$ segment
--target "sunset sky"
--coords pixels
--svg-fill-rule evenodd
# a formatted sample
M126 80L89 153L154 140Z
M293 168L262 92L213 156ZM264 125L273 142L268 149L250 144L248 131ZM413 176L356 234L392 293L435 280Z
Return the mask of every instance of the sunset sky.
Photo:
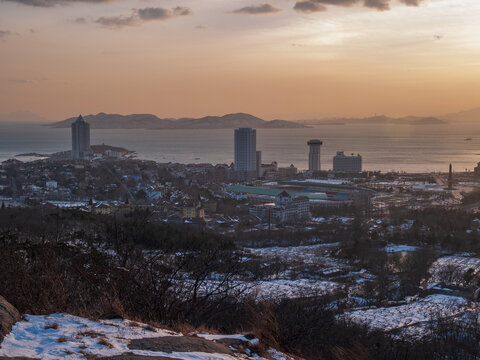
M82 113L152 113L162 117L218 115L234 112L247 112L268 119L310 119L329 116L412 115L439 115L480 106L480 0L283 0L87 0L0 0L0 113L27 109L54 121Z

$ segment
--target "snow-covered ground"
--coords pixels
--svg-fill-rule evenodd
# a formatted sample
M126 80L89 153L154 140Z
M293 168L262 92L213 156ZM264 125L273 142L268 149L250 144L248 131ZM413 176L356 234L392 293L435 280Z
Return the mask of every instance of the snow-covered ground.
M258 299L265 300L274 300L284 298L296 298L306 296L322 296L331 294L342 289L342 285L336 282L301 279L295 280L275 280L262 282L251 289L251 292L256 294Z
M419 249L418 248L417 246L416 246L402 245L389 245L382 250L388 253L407 252L413 252Z
M249 254L261 257L266 262L279 259L283 262L287 262L291 264L298 263L305 265L314 265L328 272L347 271L351 269L351 267L346 260L335 258L329 255L332 249L340 245L337 243L321 243L319 244L303 246L281 247L253 248L246 248L245 251Z
M426 287L432 287L439 283L442 283L448 286L461 286L468 285L466 280L469 278L480 275L480 258L461 256L448 256L437 259L431 266L429 270L430 277L428 279L426 283ZM468 274L468 277L464 276Z
M402 330L402 336L411 337L421 337L428 333L428 325L433 321L454 316L458 316L471 309L468 301L461 297L435 294L426 297L404 305L389 307L353 310L338 316L337 318L361 325L366 325L370 328L387 332L395 330Z
M45 359L80 359L120 355L126 353L147 356L161 356L169 358L199 360L224 360L261 358L247 348L247 353L250 352L250 356L243 354L235 354L180 351L166 352L128 349L129 342L134 339L155 338L169 336L182 337L182 334L173 332L126 320L107 320L95 321L66 314L52 314L48 316L36 316L26 315L24 321L18 322L0 345L0 356L13 357L25 357ZM232 339L243 341L248 346L258 343L257 339L248 339L241 335L213 335L201 333L195 335L207 340ZM273 349L268 350L275 359L291 360L290 357Z

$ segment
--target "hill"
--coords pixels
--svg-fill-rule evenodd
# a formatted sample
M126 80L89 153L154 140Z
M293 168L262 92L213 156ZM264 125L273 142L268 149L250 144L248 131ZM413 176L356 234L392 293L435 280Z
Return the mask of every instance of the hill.
M478 122L480 119L480 107L474 109L463 111L442 116L441 118L454 121L461 122Z
M151 114L139 114L125 115L100 113L96 115L88 115L83 117L93 129L231 129L241 127L266 128L303 128L307 126L295 122L280 120L266 121L252 115L243 113L229 114L222 116L208 116L200 118L187 118L173 119L169 118L163 119ZM52 124L53 127L61 128L70 127L76 116L68 119Z
M379 115L377 116L368 117L362 118L329 118L318 120L314 122L309 121L308 123L313 124L332 124L336 125L353 124L384 124L407 125L440 125L448 123L445 119L441 119L436 117L427 117L409 116L398 118L394 118L383 115Z

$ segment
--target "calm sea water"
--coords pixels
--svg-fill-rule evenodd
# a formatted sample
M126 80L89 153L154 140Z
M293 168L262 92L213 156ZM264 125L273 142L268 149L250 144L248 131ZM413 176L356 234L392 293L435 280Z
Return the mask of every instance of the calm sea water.
M471 170L480 160L480 124L467 127L459 127L451 124L438 126L369 125L322 125L304 129L257 129L257 149L262 151L263 162L277 161L281 166L288 166L292 163L300 169L306 169L308 165L308 148L306 143L309 139L316 138L323 140L322 155L322 169L332 169L332 158L336 152L342 150L348 153L359 153L363 156L364 170L421 172L428 171L448 171L448 164L453 163L455 171ZM229 163L233 161L233 130L91 130L91 143L121 146L137 152L139 158L163 162L196 163ZM0 123L0 161L11 158L18 154L27 152L50 153L71 149L70 129L57 129L39 125L15 124Z

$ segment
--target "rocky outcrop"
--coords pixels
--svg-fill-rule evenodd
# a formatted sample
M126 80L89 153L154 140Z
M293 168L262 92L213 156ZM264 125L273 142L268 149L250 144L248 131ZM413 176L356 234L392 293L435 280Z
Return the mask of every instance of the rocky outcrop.
M0 343L5 336L9 333L13 326L16 322L21 320L21 316L17 309L1 296L0 297Z
M226 345L213 342L202 338L182 336L164 336L164 337L137 339L132 340L128 346L132 350L158 351L167 353L178 352L193 352L216 353L234 355L232 351Z

